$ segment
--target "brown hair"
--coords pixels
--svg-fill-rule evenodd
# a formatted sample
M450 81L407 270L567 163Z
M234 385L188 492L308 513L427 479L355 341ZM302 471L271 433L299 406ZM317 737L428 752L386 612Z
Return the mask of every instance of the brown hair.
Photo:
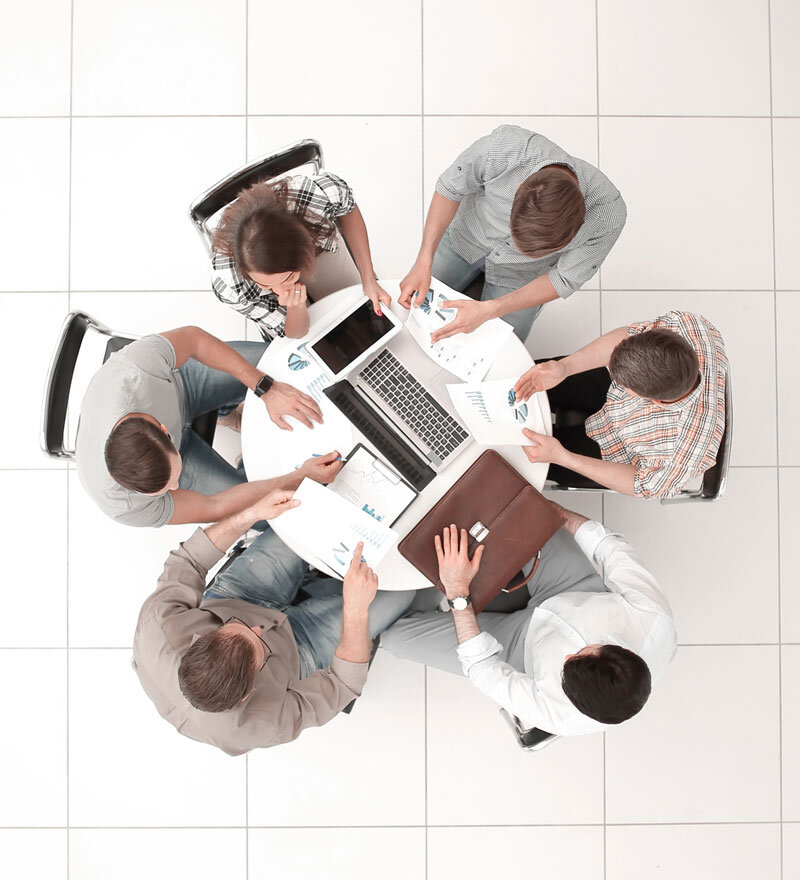
M693 389L697 381L700 369L697 354L686 339L673 331L655 329L629 336L618 344L612 352L608 368L612 379L640 396L654 400L673 401L683 397Z
M585 201L577 182L568 168L556 165L549 165L529 176L519 187L514 198L510 219L510 229L515 244L522 253L534 259L564 248L575 236L583 223L585 215Z
M106 441L104 452L106 465L110 475L122 486L133 491L145 493L154 493L162 491L169 481L171 471L170 454L177 454L177 450L169 436L158 425L147 419L137 416L122 420L113 430Z
M324 241L335 233L335 225L331 220L303 210L289 190L286 179L275 183L258 183L242 191L231 205L226 208L212 237L212 247L216 251L232 258L239 271L247 277L252 272L275 274L293 271L310 271Z
M205 633L196 640L182 657L178 672L180 690L193 707L208 712L221 712L230 710L239 704L252 690L256 675L254 647L244 634L225 632L221 627Z

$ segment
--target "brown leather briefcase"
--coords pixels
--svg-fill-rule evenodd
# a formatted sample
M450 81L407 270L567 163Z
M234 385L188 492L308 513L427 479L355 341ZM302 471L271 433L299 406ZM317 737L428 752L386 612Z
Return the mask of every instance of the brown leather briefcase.
M434 536L452 523L468 531L470 558L480 542L485 546L480 567L470 587L470 595L476 612L482 611L500 591L511 591L525 585L534 574L538 560L530 574L515 584L509 583L528 561L538 554L542 547L561 525L561 519L549 502L495 451L487 449L400 543L398 549L406 559L443 591L439 578Z

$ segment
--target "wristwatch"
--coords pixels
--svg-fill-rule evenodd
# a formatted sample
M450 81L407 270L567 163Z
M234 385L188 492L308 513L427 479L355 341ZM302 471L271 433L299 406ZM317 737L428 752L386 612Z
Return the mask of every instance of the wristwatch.
M260 398L270 390L274 383L274 379L271 377L265 374L258 382L253 390L253 393Z
M447 599L449 607L453 610L465 610L471 603L471 598L469 594L465 596L461 596L454 599Z

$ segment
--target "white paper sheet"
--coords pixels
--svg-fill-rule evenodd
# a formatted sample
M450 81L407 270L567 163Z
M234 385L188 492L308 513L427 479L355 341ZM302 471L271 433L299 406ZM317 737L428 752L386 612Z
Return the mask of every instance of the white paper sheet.
M360 446L348 458L346 463L329 487L334 492L379 522L390 526L417 496L416 492L410 487L387 465L365 448Z
M463 380L475 382L483 379L514 330L510 325L498 318L491 319L469 334L460 333L431 345L431 334L456 318L456 309L441 307L442 301L458 299L469 300L464 294L447 289L443 292L435 283L418 308L411 307L406 324L407 329L423 351L438 364Z
M537 429L536 409L532 401L524 402L517 400L513 389L519 377L509 379L469 384L448 384L447 388L456 409L466 427L479 443L486 445L525 445L529 442L522 432L522 428Z
M305 546L334 571L343 577L350 565L356 544L360 541L364 542L363 557L373 570L399 538L399 534L373 518L334 492L310 479L305 478L293 496L301 502L300 506L281 515L280 520L281 533L301 546Z

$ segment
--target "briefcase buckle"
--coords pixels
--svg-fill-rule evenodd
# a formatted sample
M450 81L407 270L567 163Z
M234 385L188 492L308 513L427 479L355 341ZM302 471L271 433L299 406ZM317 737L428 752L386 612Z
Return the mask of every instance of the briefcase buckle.
M477 542L481 543L485 540L489 533L489 529L484 526L482 522L478 521L473 525L469 531L469 533Z

